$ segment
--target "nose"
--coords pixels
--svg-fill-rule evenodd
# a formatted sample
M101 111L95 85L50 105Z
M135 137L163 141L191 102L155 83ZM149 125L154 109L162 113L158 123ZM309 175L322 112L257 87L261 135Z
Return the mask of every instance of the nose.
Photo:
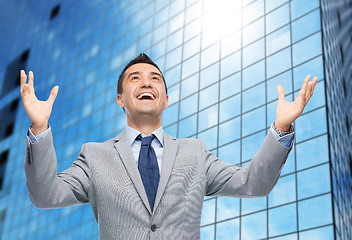
M141 81L141 88L146 87L152 87L151 83L151 79L148 78L150 77L143 77Z

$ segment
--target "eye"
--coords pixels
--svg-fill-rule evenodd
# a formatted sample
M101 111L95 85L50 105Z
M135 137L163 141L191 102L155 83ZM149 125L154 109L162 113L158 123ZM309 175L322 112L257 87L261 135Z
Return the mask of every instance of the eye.
M151 78L154 80L159 81L159 77L155 77L157 76Z
M134 76L130 79L133 80L139 80L139 77L138 76Z

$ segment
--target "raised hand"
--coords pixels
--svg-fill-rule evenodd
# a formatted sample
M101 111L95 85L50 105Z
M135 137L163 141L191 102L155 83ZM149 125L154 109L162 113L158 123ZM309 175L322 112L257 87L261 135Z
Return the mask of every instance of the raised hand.
M318 79L317 77L314 77L312 81L310 81L311 76L307 75L303 83L298 96L297 97L294 102L289 102L285 101L285 92L283 86L279 85L277 87L278 94L279 98L277 107L276 114L275 126L280 130L284 131L288 131L290 126L302 113L306 105L310 99L313 93L316 84Z
M24 106L25 109L32 123L31 130L35 136L47 129L47 125L52 111L52 107L55 99L57 95L59 87L58 86L54 86L51 91L49 97L46 101L42 101L38 100L35 94L34 87L34 76L32 71L29 72L28 80L27 84L27 76L24 70L21 70L20 75L21 84L20 89L21 94Z

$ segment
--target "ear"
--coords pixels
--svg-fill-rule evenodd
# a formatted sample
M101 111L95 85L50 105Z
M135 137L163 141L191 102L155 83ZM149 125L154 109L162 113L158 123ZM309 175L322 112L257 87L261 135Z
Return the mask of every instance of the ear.
M169 97L167 93L166 95L166 99L165 106L164 108L167 109L168 107L168 101Z
M117 96L116 101L118 105L122 108L126 107L125 106L125 104L123 100L122 95L120 92Z

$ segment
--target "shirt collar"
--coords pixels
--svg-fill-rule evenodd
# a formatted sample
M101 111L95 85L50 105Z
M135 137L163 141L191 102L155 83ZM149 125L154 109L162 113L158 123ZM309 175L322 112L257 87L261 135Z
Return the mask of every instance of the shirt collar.
M139 134L142 134L142 137L145 137L146 135L131 127L127 125L126 128L126 132L128 139L131 144L131 146L134 142L136 138ZM162 146L163 146L163 139L164 135L162 126L153 132L151 133L154 134Z

